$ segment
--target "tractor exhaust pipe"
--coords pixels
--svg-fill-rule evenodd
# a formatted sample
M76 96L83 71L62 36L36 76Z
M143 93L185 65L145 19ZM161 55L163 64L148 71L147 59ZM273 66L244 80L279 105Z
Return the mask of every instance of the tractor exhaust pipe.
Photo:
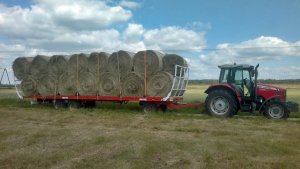
M257 98L257 84L258 70L257 70L259 66L259 64L257 64L255 68L255 73L254 71L255 75L254 86L254 94L255 92L254 97L255 101Z

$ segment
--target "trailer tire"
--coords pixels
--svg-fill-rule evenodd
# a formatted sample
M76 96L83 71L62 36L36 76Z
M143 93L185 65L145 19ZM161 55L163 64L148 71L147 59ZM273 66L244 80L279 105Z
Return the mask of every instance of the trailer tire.
M169 107L165 104L161 104L163 105L160 105L160 110L164 112L167 112L168 108Z
M53 103L55 109L59 109L66 108L67 107L67 103L63 100L54 100Z
M217 90L214 90L209 93L205 101L206 107L207 112L214 116L219 117L230 117L237 113L237 103L234 97L228 92L224 90L219 90L221 89Z
M70 102L69 100L68 106L70 110L77 109L81 108L81 102L79 101L75 101L71 100Z
M157 104L155 103L149 102L146 102L142 103L142 108L144 113L148 113L157 112L158 110Z
M267 105L265 107L264 112L264 116L271 119L284 119L288 118L289 114L289 112L284 104L280 102L276 101L274 101L267 103Z
M96 101L87 101L84 103L84 107L87 108L95 108L96 106Z

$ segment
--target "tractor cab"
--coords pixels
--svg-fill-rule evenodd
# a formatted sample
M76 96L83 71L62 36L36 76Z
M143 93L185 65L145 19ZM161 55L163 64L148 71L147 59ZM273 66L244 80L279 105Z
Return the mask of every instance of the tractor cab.
M221 69L220 74L219 80L219 84L227 84L231 86L238 92L241 97L245 97L243 98L249 100L255 99L256 95L255 88L256 82L257 70L258 64L255 70L254 66L248 65L239 65L235 64L231 65L227 64L226 65L222 65L218 67Z

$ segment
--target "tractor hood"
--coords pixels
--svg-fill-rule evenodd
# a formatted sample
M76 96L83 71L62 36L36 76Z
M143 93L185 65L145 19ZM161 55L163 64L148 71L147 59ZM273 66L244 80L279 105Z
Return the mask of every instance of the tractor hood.
M270 90L281 91L285 91L286 89L279 87L267 84L257 84L257 88L259 89L266 90Z
M282 102L285 102L286 100L286 89L279 87L267 84L257 84L257 96L263 97L265 100L275 97L279 98Z

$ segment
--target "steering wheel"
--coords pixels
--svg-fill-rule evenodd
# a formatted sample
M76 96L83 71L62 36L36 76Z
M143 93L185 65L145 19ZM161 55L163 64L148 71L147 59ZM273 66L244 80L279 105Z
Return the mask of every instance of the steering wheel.
M248 78L245 78L244 77L243 82L246 86L250 83L249 82Z

